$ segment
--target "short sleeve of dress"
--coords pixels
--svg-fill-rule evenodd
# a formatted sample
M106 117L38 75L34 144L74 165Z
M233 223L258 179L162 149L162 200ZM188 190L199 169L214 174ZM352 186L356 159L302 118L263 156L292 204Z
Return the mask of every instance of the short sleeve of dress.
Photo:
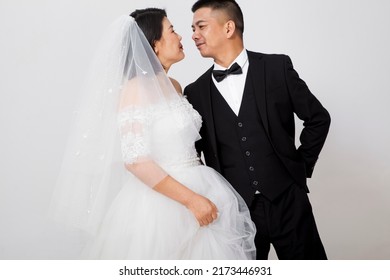
M118 117L118 124L120 133L122 157L125 164L126 168L143 182L150 187L153 187L168 175L153 159L151 147L151 136L152 138L151 127L152 111L149 109L136 106L129 106L119 112Z
M139 109L134 107L131 107L121 111L118 116L118 123L120 132L121 140L121 147L122 155L123 159L126 164L131 164L147 160L150 155L151 150L150 143L150 123L147 121L150 120L150 114L148 117L148 112Z

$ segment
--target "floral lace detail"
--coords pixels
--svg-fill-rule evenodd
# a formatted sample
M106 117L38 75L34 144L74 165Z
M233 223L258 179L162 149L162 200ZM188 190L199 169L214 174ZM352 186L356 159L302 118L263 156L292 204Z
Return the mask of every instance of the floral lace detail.
M143 140L143 138L138 135L133 135L129 133L124 135L123 135L121 139L121 144L122 154L124 162L130 164L136 162L139 156L143 156L147 155L151 152L150 151L147 146Z
M121 147L122 155L124 162L130 164L135 162L141 156L147 156L150 152L149 146L147 142L147 137L145 137L144 132L148 130L151 122L151 117L150 119L151 112L148 112L135 107L131 107L133 108L128 108L118 114L118 121L119 129L121 137Z
M172 112L176 113L177 120L178 120L181 127L184 127L189 120L195 121L194 122L198 131L200 130L202 124L202 120L200 115L199 114L187 100L184 96L175 102L171 102L170 105L171 110L172 108Z
M202 124L202 120L200 115L184 97L182 97L165 105L149 105L146 109L139 106L129 106L118 114L118 122L121 138L121 149L124 162L130 164L134 163L141 158L145 159L150 156L152 150L151 146L153 141L153 137L161 138L159 134L163 133L167 135L174 134L174 129L185 130L188 125L195 125L196 129L199 131ZM175 153L175 151L159 151L157 157L158 162L163 163L168 166L195 164L200 161L194 147L194 142L189 141L188 143L180 143L185 147L185 151L181 150ZM171 122L160 124L157 122L167 117L176 123L176 127ZM162 130L166 132L159 131L156 135L152 129L156 129L156 124L167 128Z

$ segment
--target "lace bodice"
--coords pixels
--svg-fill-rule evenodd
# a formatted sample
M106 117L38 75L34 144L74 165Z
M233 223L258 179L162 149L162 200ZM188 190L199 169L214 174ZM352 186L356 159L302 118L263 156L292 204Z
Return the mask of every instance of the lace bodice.
M145 109L135 106L128 107L120 112L118 116L118 121L121 134L121 146L124 163L130 164L147 159L151 159L165 169L199 164L199 159L194 144L196 139L191 135L183 140L183 135L187 135L185 130L190 125L194 124L199 132L202 122L200 115L193 108L186 98L180 97L166 106L160 105L150 105Z

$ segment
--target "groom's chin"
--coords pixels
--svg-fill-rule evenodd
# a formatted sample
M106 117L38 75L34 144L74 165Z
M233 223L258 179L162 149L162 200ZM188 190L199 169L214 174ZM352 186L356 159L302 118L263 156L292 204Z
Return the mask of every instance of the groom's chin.
M205 58L211 58L213 57L209 54L201 51L199 51L200 55Z

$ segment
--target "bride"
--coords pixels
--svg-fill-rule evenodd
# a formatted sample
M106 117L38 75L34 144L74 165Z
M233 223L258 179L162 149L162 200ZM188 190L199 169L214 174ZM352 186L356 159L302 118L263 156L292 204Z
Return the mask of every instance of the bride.
M88 240L81 257L91 259L255 259L254 239L255 228L245 203L224 178L214 170L201 164L194 144L200 137L201 117L181 94L181 87L178 82L166 76L170 66L184 58L180 35L175 32L164 10L152 8L137 10L129 16L122 16L110 27L99 49L75 119L70 139L52 201L51 213L56 219L80 228L87 233Z

